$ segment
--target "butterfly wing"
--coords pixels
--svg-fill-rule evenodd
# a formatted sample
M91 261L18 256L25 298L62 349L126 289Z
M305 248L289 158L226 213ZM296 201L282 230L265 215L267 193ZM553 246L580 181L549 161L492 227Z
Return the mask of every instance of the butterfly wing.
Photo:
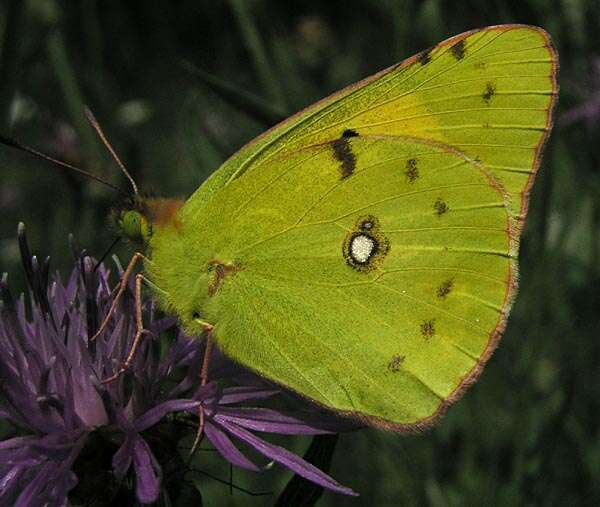
M445 145L394 136L356 136L346 140L345 152L354 157L355 171L345 177L336 142L313 145L271 159L252 178L237 178L208 203L203 221L183 222L179 238L187 262L180 266L161 257L163 250L156 248L152 262L162 267L153 274L154 282L178 296L176 311L186 321L196 312L215 326L213 333L224 353L262 374L330 408L398 429L423 424L444 409L468 379L473 378L496 344L504 324L514 286L514 232L506 205L506 194L484 167ZM231 267L220 275L214 263Z
M539 163L539 152L548 132L556 90L556 59L545 32L531 27L493 27L457 36L411 59L326 99L273 129L234 155L183 207L178 228L154 236L149 274L163 292L163 303L178 314L185 326L193 332L197 314L215 326L214 335L226 354L262 374L326 406L399 431L431 423L477 377L502 333L516 284L515 255L528 188Z
M538 27L523 25L499 25L471 31L453 37L419 54L340 91L303 110L255 139L235 154L194 194L187 209L192 214L198 212L218 188L247 172L257 171L269 158L287 150L339 138L349 129L364 135L403 135L438 141L450 145L483 164L504 187L509 195L511 212L521 220L526 215L529 190L539 166L540 155L552 125L552 115L558 94L558 57L546 32Z

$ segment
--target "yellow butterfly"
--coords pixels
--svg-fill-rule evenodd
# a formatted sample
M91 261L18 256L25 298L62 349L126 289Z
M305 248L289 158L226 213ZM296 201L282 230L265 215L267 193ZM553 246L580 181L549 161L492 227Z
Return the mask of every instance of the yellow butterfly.
M551 125L557 94L557 56L544 29L520 25L502 25L466 32L328 97L269 130L233 155L185 202L158 200L140 202L117 217L123 233L146 243L145 273L162 307L175 314L192 335L207 331L227 355L261 374L329 408L383 427L401 431L428 426L474 382L500 340L516 290L518 245L531 187Z

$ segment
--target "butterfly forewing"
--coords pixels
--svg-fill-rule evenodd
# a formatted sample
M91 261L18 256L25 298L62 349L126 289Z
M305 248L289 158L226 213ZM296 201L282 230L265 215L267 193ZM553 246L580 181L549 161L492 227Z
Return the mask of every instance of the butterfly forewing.
M412 135L428 140L437 140L462 151L488 168L503 185L509 195L511 213L523 219L527 208L528 191L538 167L540 153L552 124L552 114L558 92L556 77L558 60L547 33L540 28L522 25L499 25L461 34L337 93L302 111L253 141L228 160L205 187L198 190L190 211L200 208L216 189L248 171L257 171L269 158L287 150L338 138L349 128L363 135Z

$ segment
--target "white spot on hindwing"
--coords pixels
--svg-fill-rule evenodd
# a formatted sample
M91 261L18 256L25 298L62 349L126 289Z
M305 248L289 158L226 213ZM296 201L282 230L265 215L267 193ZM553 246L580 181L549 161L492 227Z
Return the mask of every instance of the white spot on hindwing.
M352 230L349 231L344 239L342 247L342 252L347 264L352 268L360 272L368 272L378 267L381 263L389 251L390 245L387 238L380 229L379 220L373 215L359 217Z
M366 263L373 254L374 251L377 247L377 243L375 239L365 234L360 234L353 237L350 246L350 254L355 262L362 264Z

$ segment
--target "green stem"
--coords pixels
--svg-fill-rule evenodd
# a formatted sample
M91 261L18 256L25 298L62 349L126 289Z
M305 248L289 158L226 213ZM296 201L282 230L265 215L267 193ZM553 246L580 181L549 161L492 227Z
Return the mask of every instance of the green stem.
M268 96L275 104L277 108L281 108L285 109L285 100L279 84L275 78L276 74L274 69L268 59L264 45L261 39L255 24L244 0L229 0L230 4L248 50L253 61L254 66L262 85Z

